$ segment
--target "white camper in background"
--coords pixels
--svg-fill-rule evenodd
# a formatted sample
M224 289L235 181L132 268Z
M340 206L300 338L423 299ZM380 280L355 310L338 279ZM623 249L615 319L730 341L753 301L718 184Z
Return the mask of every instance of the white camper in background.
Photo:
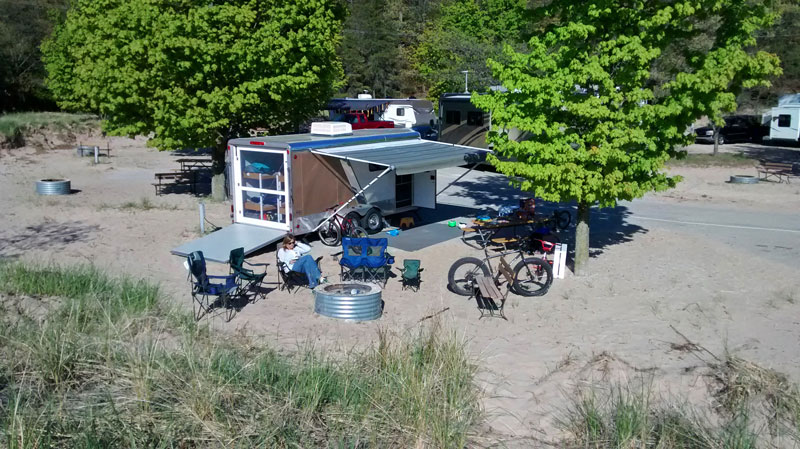
M777 143L782 141L786 142L790 141L796 143L800 140L800 94L786 95L779 100L779 105L771 109L770 113L769 128L769 136L765 136L765 140L773 141Z
M244 247L246 255L280 239L288 232L298 235L314 232L330 214L326 211L334 205L339 215L356 214L366 231L377 232L383 225L383 216L421 208L436 208L437 169L477 163L485 159L486 150L420 139L418 132L402 128L352 130L350 124L342 122L314 122L308 134L287 135L233 139L228 142L228 177L232 180L233 224L213 233L172 250L173 254L185 256L194 251L203 251L206 259L226 263L232 248Z
M419 133L418 127L432 127L435 122L435 117L432 104L429 100L406 99L390 99L390 102L380 116L380 120L393 120L396 126L416 129Z

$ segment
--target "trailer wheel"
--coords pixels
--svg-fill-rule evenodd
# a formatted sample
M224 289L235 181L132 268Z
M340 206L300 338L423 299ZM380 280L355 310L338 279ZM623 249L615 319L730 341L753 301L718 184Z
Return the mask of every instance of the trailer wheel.
M380 232L383 228L383 217L379 209L373 207L367 211L363 218L362 222L362 226L368 233L373 234Z

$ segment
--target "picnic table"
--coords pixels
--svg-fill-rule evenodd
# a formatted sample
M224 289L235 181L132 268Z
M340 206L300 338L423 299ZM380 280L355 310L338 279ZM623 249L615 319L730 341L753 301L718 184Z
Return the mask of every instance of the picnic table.
M197 171L193 170L188 170L184 171L175 171L171 172L155 173L155 178L157 182L152 184L155 188L156 195L161 195L167 186L182 185L188 185L192 193L196 193L197 175ZM170 182L164 182L166 181L172 181Z
M474 220L471 225L461 227L462 231L462 241L469 246L478 249L482 249L491 243L499 244L504 247L509 244L516 243L520 234L529 234L532 229L543 224L544 219L529 219L525 220L496 218L489 220ZM522 233L519 228L522 228Z
M195 169L208 169L212 168L213 164L212 159L208 158L180 158L176 160L181 166L180 170L183 172L188 171Z

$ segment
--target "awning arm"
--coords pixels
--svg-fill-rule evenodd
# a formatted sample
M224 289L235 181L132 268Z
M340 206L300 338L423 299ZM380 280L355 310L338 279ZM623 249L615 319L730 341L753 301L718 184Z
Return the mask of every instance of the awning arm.
M440 195L441 193L461 179L474 169L478 167L480 165L484 163L482 160L471 167L461 175L453 181L436 193L436 196Z
M387 168L360 190L356 194L343 204L335 211L331 215L327 217L318 225L310 232L315 232L324 224L334 217L351 202L354 200L377 181L380 178L395 168L391 166L387 166ZM321 153L327 156L331 156L329 154ZM343 159L348 159L346 158L340 158Z

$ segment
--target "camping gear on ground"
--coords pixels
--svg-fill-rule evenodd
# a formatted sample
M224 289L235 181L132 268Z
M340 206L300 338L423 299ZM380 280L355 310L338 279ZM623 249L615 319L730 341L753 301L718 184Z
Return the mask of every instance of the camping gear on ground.
M246 292L261 286L266 275L266 268L269 264L256 264L245 261L244 248L240 247L232 250L230 254L230 273L236 276L237 283L239 286L239 294L246 295ZM253 269L244 268L244 264L254 267L264 267L264 271L260 273L256 273ZM253 297L265 295L257 291Z
M420 285L420 274L424 269L420 267L420 260L412 259L403 259L403 268L400 268L401 275L402 289L410 288L415 291L419 291Z
M342 239L342 256L339 260L342 280L360 279L365 282L373 282L385 285L391 265L395 262L393 256L387 253L388 243L387 238L353 238L347 237Z
M448 226L451 227L457 227L458 225L456 221L451 221L453 220L449 221L448 222Z
M376 319L381 317L382 307L381 288L376 285L349 281L332 284L322 284L313 289L315 300L314 311L318 314L333 318L356 322Z
M406 229L411 228L415 226L415 222L413 217L407 216L401 218L398 227L402 229Z
M193 309L195 319L198 320L208 313L214 306L220 306L224 308L228 311L228 315L225 320L229 322L233 315L233 310L230 305L230 299L238 291L239 285L237 284L235 275L220 276L208 275L206 272L206 264L202 251L191 252L187 257L187 267L190 273L189 278L192 287ZM223 281L217 283L211 282L214 278ZM210 299L214 299L213 303Z
M398 229L394 229L392 230L385 231L387 232L385 233L391 236L396 236L400 234L400 230Z
M563 279L566 271L567 244L558 243L560 244L555 244L555 248L553 264L553 273L555 278L559 279Z
M526 199L521 199L519 202L519 207L515 214L517 219L526 220L535 218L535 198L528 198Z
M520 209L519 208L514 206L510 206L506 205L499 208L498 213L498 217L503 217L510 216L516 213L516 211Z

